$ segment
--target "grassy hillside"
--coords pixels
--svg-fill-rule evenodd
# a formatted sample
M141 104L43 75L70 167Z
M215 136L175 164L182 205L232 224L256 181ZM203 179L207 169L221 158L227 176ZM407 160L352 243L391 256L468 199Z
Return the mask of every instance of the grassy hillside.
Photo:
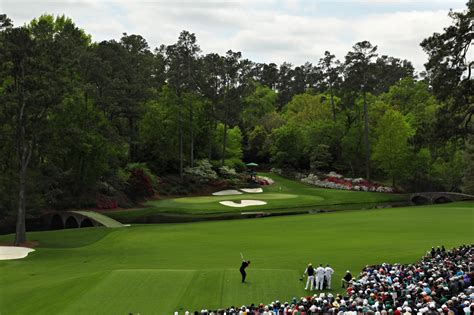
M386 262L414 262L431 246L444 244L447 248L474 241L472 226L474 222L474 203L465 202L433 206L343 212L258 219L162 225L138 225L121 229L95 228L29 233L29 239L39 241L40 246L24 260L0 261L0 309L3 314L126 314L130 312L143 314L170 314L177 310L236 305L252 302L270 302L276 299L286 300L304 295L303 283L298 280L307 263L330 263L336 272L333 278L333 286L338 288L338 281L347 268L355 272L367 264ZM248 284L240 283L238 268L240 264L240 251L253 262L248 270ZM13 236L1 236L1 243Z
M107 213L114 219L128 221L136 218L159 213L192 214L194 215L228 213L232 212L267 211L284 211L337 205L358 204L362 204L394 201L398 201L404 198L398 195L379 193L335 190L319 188L288 179L272 174L263 174L275 180L275 184L263 188L264 192L255 194L245 193L241 195L188 197L157 200L151 201L146 204L148 207L143 209L125 210ZM243 199L261 200L268 203L263 206L253 206L242 208L234 208L222 205L218 202L226 200L234 201Z

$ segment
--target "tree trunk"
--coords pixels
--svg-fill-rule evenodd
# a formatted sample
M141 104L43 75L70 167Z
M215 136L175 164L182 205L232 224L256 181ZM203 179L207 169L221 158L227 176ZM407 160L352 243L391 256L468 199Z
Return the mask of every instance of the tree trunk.
M22 243L26 242L26 199L25 201L26 195L26 176L27 166L23 164L20 168L19 181L18 204L18 213L16 227L16 231L14 245L18 246Z
M193 109L192 102L190 102L190 111L189 115L190 131L190 166L193 167L194 165L194 137L193 118Z
M182 120L182 101L183 100L179 99L178 119L178 123L179 143L179 173L181 180L183 177L183 139Z
M330 97L332 110L333 116L333 121L336 122L336 112L334 102L334 98L333 93L331 88Z
M136 134L135 125L133 117L129 116L131 117L128 117L129 130L130 134L129 145L129 160L131 161L135 161L136 157L136 150L137 152L136 145Z
M224 128L223 143L222 158L221 165L224 166L225 160L226 147L227 137L227 127L228 129L227 123L224 123Z
M229 110L228 105L226 102L227 91L224 95L224 104L225 108L224 123L224 128L223 143L222 158L221 165L224 166L225 160L227 140L227 135L228 123L227 125L228 118L228 114Z
M26 109L25 92L23 86L16 81L18 92L19 90L20 102L20 106L18 114L16 132L16 143L19 167L19 178L18 201L18 209L16 229L14 245L18 246L26 241L26 179L28 166L31 156L34 144L34 141L29 142L29 146L27 146L26 139L26 133L25 110ZM25 72L22 62L20 65L22 72L20 77L25 78Z
M363 93L364 114L364 134L365 154L366 174L366 178L369 182L370 180L370 149L369 138L368 113L368 109L366 97L366 93L364 91Z
M213 145L214 141L214 134L215 124L211 121L210 125L209 136L209 145L208 158L210 162L212 158Z
M26 241L26 183L27 171L32 152L33 147L34 145L32 141L27 148L24 139L24 126L20 127L20 132L18 141L19 163L19 179L18 202L18 211L16 227L16 231L14 245L18 246ZM23 122L22 118L20 121ZM19 116L22 117L23 115Z

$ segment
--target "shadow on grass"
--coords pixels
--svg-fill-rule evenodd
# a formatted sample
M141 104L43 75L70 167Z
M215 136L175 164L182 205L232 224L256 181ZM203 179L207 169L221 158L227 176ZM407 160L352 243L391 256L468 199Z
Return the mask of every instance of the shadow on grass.
M37 232L27 232L27 239L30 241L36 241L40 238L38 246L40 248L73 248L86 246L94 243L100 240L115 230L102 227L90 227L92 228L73 229L49 231ZM9 234L0 236L0 243L13 243L14 239L14 234Z

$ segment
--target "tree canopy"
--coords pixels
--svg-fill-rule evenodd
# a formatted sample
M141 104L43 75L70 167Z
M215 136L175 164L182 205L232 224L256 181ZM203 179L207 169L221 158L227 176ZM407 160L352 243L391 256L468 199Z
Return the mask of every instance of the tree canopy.
M347 175L379 180L390 179L404 190L448 190L472 192L472 168L464 161L472 155L473 108L472 61L467 59L472 40L471 20L474 5L471 1L463 12L449 12L453 24L423 40L421 46L427 52L426 75L419 79L410 61L378 54L376 45L367 41L357 42L340 60L329 51L322 52L321 60L300 65L253 62L242 57L242 53L230 50L223 55L215 53L202 54L196 34L182 30L174 44L152 48L141 35L124 33L121 38L97 42L65 16L42 15L24 26L17 26L5 15L0 15L0 167L0 219L17 219L17 244L25 240L25 217L46 208L62 209L97 205L98 197L123 203L131 185L142 181L141 191L149 192L154 176L180 175L182 182L185 168L193 168L196 160L200 166L242 168L243 162L257 162L265 167L277 167L316 172L337 171Z

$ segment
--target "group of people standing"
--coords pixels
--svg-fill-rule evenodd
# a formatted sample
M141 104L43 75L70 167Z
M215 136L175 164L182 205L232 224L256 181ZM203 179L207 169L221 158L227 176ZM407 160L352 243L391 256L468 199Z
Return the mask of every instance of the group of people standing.
M315 269L310 262L302 275L301 281L307 274L307 280L306 284L305 289L306 290L310 289L312 291L313 289L318 290L323 290L324 288L331 289L331 281L332 275L334 271L329 264L325 267L321 264Z

